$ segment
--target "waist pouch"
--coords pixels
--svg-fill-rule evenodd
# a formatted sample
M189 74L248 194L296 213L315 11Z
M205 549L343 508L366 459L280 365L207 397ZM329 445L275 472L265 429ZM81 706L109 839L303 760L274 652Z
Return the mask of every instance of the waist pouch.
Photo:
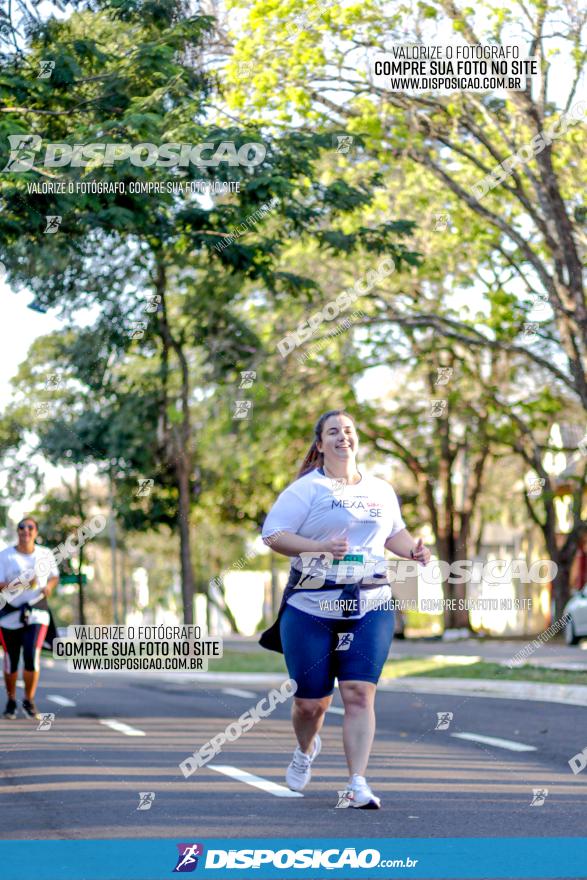
M49 607L45 596L42 596L38 601L32 605L28 602L18 606L14 606L7 603L0 611L0 620L4 617L13 612L20 612L20 621L22 625L28 625L30 617L30 611L36 609L49 611Z
M302 576L303 572L296 569L292 566L287 584L284 591L276 620L267 630L262 633L258 643L268 650L283 653L280 631L280 619L288 600L293 593L305 591L310 592L318 592L340 588L341 584L334 582L325 581L324 585L318 588L306 587L296 587ZM354 600L359 608L361 589L378 589L382 586L388 585L387 577L384 573L381 577L381 583L370 583L364 584L360 581L343 585L342 591L339 598L346 604ZM352 611L345 608L343 612L343 617L350 617ZM373 574L373 578L379 577Z

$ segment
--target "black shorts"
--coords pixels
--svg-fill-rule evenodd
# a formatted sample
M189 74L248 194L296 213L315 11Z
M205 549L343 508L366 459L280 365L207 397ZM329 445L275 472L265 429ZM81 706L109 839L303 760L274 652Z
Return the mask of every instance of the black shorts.
M33 624L15 629L0 628L0 643L4 650L4 672L9 674L17 672L20 658L21 650L24 657L24 667L26 671L38 671L40 667L40 653L48 628L48 624Z

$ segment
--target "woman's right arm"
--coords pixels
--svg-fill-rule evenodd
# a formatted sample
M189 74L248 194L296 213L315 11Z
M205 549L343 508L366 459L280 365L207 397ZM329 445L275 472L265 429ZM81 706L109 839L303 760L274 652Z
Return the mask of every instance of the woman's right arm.
M341 559L348 552L349 544L346 538L338 537L323 541L316 541L290 532L282 531L264 538L264 543L280 554L290 557L296 556L303 552L331 553L335 559Z
M332 553L334 558L341 559L348 550L348 541L344 538L338 537L320 541L305 537L298 534L311 509L313 493L311 484L301 480L293 483L281 493L269 512L264 524L262 535L264 543L280 554L293 558L303 552L318 553Z
M29 589L37 585L37 578L32 569L27 572L22 572L11 580L9 581L0 581L0 591L17 588L21 591L25 589Z

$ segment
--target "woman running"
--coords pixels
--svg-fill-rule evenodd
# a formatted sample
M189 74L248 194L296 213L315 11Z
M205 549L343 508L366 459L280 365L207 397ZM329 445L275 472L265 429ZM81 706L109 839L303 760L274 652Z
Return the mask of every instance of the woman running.
M50 615L47 599L59 581L59 571L52 552L46 547L39 546L35 542L38 535L38 525L34 517L26 516L18 525L18 543L0 552L0 642L4 651L4 678L8 699L3 717L14 721L17 716L16 692L19 661L22 652L24 661L23 679L25 692L22 709L25 716L35 719L41 718L34 701L40 673L40 655L50 622Z
M365 776L375 731L374 699L378 681L390 647L394 629L394 612L390 609L391 591L387 577L384 549L427 565L431 555L420 539L416 542L406 529L395 492L386 481L359 473L356 463L358 439L353 419L344 410L331 410L320 417L315 428L315 437L296 480L281 493L268 515L262 531L264 542L283 555L294 558L277 620L260 638L261 646L284 653L289 675L298 684L291 717L298 744L286 773L287 784L294 792L303 790L310 780L312 763L321 751L320 729L331 701L336 678L344 705L343 742L349 771L348 800L354 808L379 809L381 800L369 788Z

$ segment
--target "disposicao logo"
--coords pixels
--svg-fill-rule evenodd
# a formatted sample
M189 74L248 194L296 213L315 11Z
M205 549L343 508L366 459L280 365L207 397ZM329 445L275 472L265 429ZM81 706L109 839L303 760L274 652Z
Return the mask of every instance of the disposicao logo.
M198 858L203 855L204 849L203 845L199 843L178 843L177 846L179 853L176 865L173 870L174 873L182 873L193 872L196 868L198 864Z
M19 173L33 170L37 167L51 168L72 167L85 167L89 164L111 167L114 163L126 161L139 168L154 166L165 168L187 167L191 164L201 167L216 167L221 163L253 167L262 163L266 154L266 146L258 142L248 142L238 146L230 141L190 144L171 142L158 145L145 142L137 143L104 143L100 142L83 144L47 143L43 152L41 136L29 134L9 135L10 156L3 171Z

